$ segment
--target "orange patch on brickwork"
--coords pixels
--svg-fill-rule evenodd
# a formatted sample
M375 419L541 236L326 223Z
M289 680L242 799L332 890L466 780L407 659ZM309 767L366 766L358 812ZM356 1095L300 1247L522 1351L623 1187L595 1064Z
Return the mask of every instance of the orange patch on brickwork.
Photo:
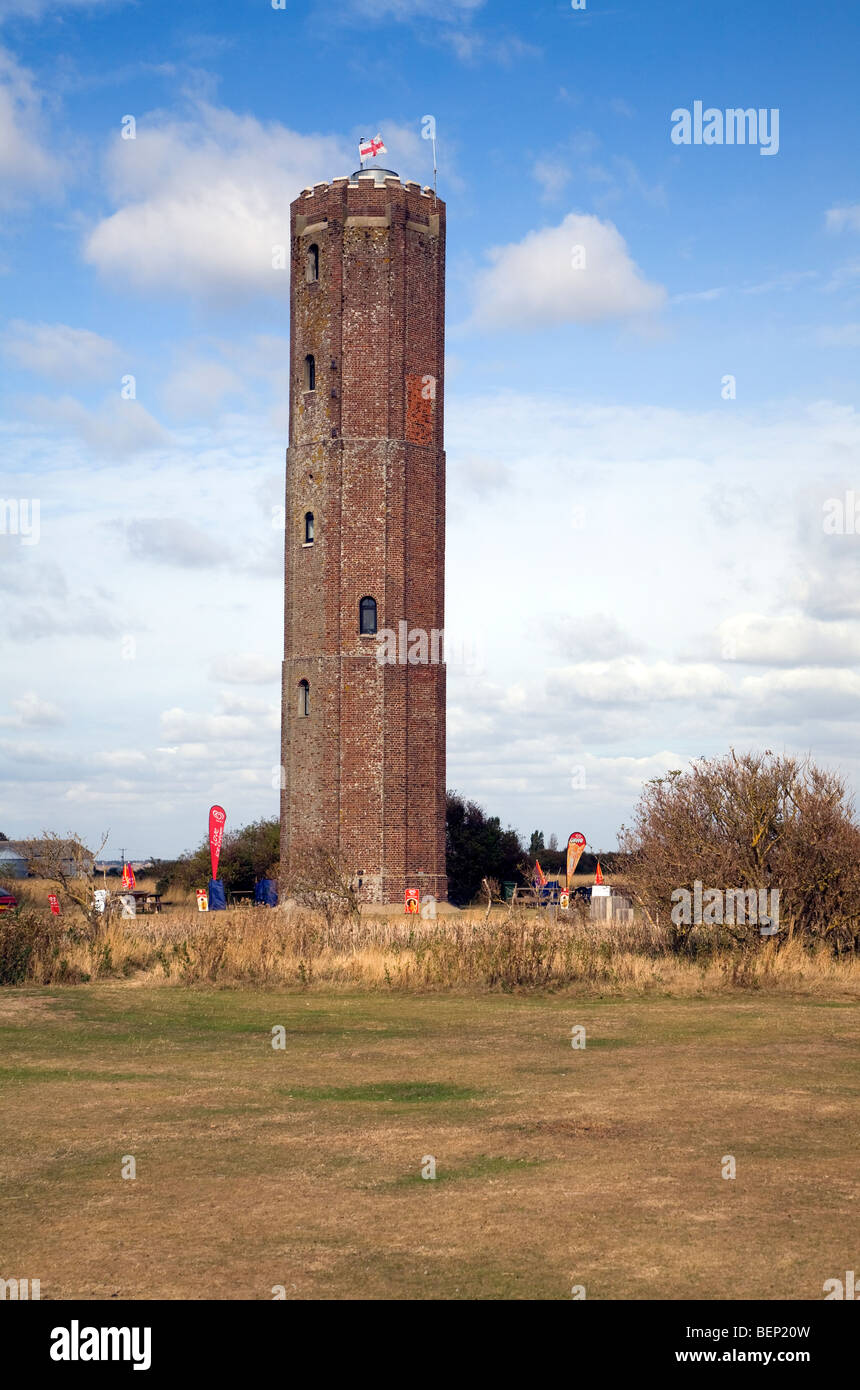
M435 393L435 378L429 375L406 375L407 392L406 413L406 442L422 445L432 445L434 437Z

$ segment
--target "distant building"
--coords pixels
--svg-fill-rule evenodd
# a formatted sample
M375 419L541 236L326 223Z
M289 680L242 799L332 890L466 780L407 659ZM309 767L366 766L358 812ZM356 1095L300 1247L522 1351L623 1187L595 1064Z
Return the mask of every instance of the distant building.
M9 878L23 878L27 876L28 868L27 860L10 842L0 842L0 883Z
M94 856L86 847L72 840L59 842L59 852L62 857L58 865L67 877L90 877L94 871ZM40 847L44 842L36 838L25 841L14 841L0 842L0 851L12 851L16 859L24 863L24 873L16 875L20 877L30 876L40 877L44 866L39 863L42 853ZM53 856L55 852L53 846L48 850L44 854ZM0 859L0 869L2 869L2 859Z

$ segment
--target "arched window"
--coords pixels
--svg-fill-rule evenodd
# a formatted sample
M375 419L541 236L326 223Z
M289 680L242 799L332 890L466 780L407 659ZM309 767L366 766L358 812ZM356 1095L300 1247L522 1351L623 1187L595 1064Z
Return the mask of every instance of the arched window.
M306 257L306 279L308 283L318 281L319 277L319 248L317 244L313 244L307 248Z
M300 717L307 717L310 713L310 689L308 680L303 680L299 682L298 693L298 713Z
M315 357L310 354L306 356L304 366L304 389L307 391L315 391Z
M305 514L305 526L304 530L305 540L305 544L312 544L314 541L314 514L309 511Z
M360 599L359 610L359 632L363 635L377 633L377 604L374 598L367 596Z

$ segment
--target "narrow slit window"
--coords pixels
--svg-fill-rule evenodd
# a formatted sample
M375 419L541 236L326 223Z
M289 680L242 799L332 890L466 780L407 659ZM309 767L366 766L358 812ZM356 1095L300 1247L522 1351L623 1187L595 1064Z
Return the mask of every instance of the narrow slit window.
M304 387L306 391L315 391L315 357L310 354L306 356L304 366Z
M313 544L314 540L314 514L310 511L305 514L304 535L305 544Z
M303 680L299 683L298 692L298 713L300 717L307 717L310 713L310 689L308 680Z
M359 630L361 635L375 634L377 630L377 604L374 598L367 596L360 599L359 610Z
M319 248L317 244L312 244L308 249L306 255L306 279L309 283L314 282L319 280Z

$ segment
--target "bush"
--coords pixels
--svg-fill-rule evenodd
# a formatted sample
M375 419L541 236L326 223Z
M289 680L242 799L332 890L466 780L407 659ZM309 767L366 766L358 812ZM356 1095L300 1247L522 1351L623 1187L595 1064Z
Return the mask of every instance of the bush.
M259 877L279 878L279 821L275 819L261 819L224 835L219 864L219 875L228 889L236 891L250 891ZM186 889L201 887L208 883L211 873L209 842L207 837L196 850L183 856L172 865L158 865L170 883Z
M11 985L20 984L32 976L36 962L39 957L47 958L54 955L63 932L50 916L30 907L22 907L17 911L0 915L0 985Z
M690 892L696 879L706 888L779 891L780 942L796 934L804 941L825 941L839 951L860 947L860 832L843 778L815 766L811 761L771 753L738 755L734 751L721 758L695 760L688 771L675 771L646 785L630 829L621 828L620 845L631 857L624 874L648 913L671 919L673 891L682 888ZM726 928L736 941L752 941L759 929L748 924ZM690 932L680 927L675 935L675 946L683 945Z

